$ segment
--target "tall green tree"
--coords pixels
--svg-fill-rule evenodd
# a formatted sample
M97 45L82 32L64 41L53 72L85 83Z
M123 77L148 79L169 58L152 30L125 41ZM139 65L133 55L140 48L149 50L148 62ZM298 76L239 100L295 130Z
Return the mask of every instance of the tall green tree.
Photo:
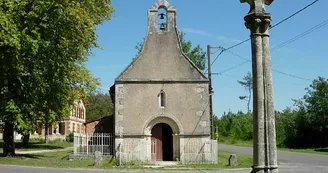
M192 42L188 40L185 39L185 35L187 35L183 32L179 32L179 37L183 53L187 55L190 59L200 70L204 70L205 69L206 57L206 53L198 44L196 47L192 47ZM137 55L139 55L141 53L143 46L144 42L144 38L143 41L138 43L137 44L135 47L137 51Z
M245 90L248 91L248 96L240 96L239 98L242 100L246 100L247 102L247 111L249 114L251 110L250 109L250 102L252 97L253 81L252 75L249 71L246 76L244 76L242 80L237 80L238 83L243 87L244 87Z
M98 93L94 93L87 97L87 100L85 104L86 106L86 121L90 121L94 120L107 116L111 116L113 113L113 106L111 98L109 94Z
M318 77L318 79L313 80L312 84L306 89L306 93L301 100L296 100L296 104L299 110L298 121L298 135L304 137L308 141L312 141L306 145L316 147L323 147L328 146L328 80L322 77Z
M87 61L91 49L97 47L97 36L95 32L95 26L109 19L110 15L113 11L110 0L62 0L58 1L48 0L4 0L0 2L0 104L0 119L5 123L4 134L4 147L3 156L15 155L13 136L13 131L19 127L24 128L24 123L30 121L43 120L46 126L53 121L58 119L69 111L69 106L75 98L71 97L72 90L83 91L79 95L86 95L82 93L88 89L75 89L86 86L84 79L79 77L77 73L86 70L83 64Z

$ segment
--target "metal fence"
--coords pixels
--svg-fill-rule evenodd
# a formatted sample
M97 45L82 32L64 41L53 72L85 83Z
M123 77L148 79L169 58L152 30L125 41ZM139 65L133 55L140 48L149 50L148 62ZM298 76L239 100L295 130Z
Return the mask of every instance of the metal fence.
M115 140L113 135L108 133L102 133L84 134L74 133L74 154L77 155L94 155L95 151L99 151L104 155L113 155L114 151L114 140Z

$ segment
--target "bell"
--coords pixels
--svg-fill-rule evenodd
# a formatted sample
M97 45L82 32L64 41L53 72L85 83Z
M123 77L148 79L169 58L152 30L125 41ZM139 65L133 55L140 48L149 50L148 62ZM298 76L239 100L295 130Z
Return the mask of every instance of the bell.
M160 26L160 30L164 31L165 29L166 31L166 24L165 23L161 23Z
M165 15L166 14L162 13L160 15L159 13L160 19L162 19L163 20Z

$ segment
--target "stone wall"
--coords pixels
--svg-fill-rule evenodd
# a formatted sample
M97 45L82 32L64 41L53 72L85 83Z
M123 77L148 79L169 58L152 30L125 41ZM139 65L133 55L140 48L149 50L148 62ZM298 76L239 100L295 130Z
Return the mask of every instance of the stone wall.
M116 85L116 90L115 117L115 128L116 135L136 135L147 135L145 131L148 124L151 119L161 116L177 120L176 124L180 126L177 133L182 133L190 135L210 135L209 101L207 84L198 84L178 83L176 84L124 84ZM162 108L159 104L159 93L163 90L166 95L166 107Z
M218 163L218 159L217 142L216 140L211 140L207 137L186 137L180 136L182 137L177 136L177 139L174 145L176 145L176 149L173 151L174 161L179 161L183 164L193 164L198 163L202 164L207 163L205 164L211 163L215 164ZM151 137L136 137L134 138L130 137L122 138L116 138L115 142L116 146L115 149L116 153L116 157L121 160L123 164L132 161L138 161L146 163L153 163L151 149Z

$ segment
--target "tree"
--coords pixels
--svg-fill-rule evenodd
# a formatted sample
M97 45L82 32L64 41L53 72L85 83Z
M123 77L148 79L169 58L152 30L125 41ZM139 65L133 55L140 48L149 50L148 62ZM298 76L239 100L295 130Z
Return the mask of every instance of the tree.
M187 35L183 32L179 32L179 37L182 48L183 53L187 55L190 59L200 70L204 70L205 69L206 57L206 53L198 44L196 47L192 48L192 42L190 41L185 40L185 35ZM143 41L138 43L137 44L135 47L138 52L137 53L138 56L141 52L143 47L144 42L144 38Z
M298 119L299 131L299 135L307 139L306 141L312 141L306 145L313 147L323 147L328 146L328 80L322 77L318 77L320 78L313 80L312 84L306 90L307 92L301 100L296 100L295 103L298 107L300 114Z
M45 0L6 0L0 2L0 83L0 118L4 123L4 156L15 155L13 136L14 129L24 128L25 124L30 121L35 123L38 120L43 120L46 126L53 121L57 120L69 112L69 106L75 98L71 97L79 95L83 96L88 89L78 89L76 88L88 86L84 84L94 80L87 81L78 73L86 70L83 64L87 61L91 49L98 46L95 26L108 19L113 10L110 0L79 1L63 0L59 1ZM76 91L82 92L79 94L70 94Z
M242 81L237 80L238 83L242 86L243 86L246 91L248 91L248 96L240 96L239 98L242 100L247 100L247 112L250 113L250 103L252 95L253 84L253 80L252 75L249 71L245 77L244 77Z
M97 93L95 93L88 96L86 104L86 121L90 121L94 120L107 116L112 116L113 112L113 106L111 98L109 94Z

